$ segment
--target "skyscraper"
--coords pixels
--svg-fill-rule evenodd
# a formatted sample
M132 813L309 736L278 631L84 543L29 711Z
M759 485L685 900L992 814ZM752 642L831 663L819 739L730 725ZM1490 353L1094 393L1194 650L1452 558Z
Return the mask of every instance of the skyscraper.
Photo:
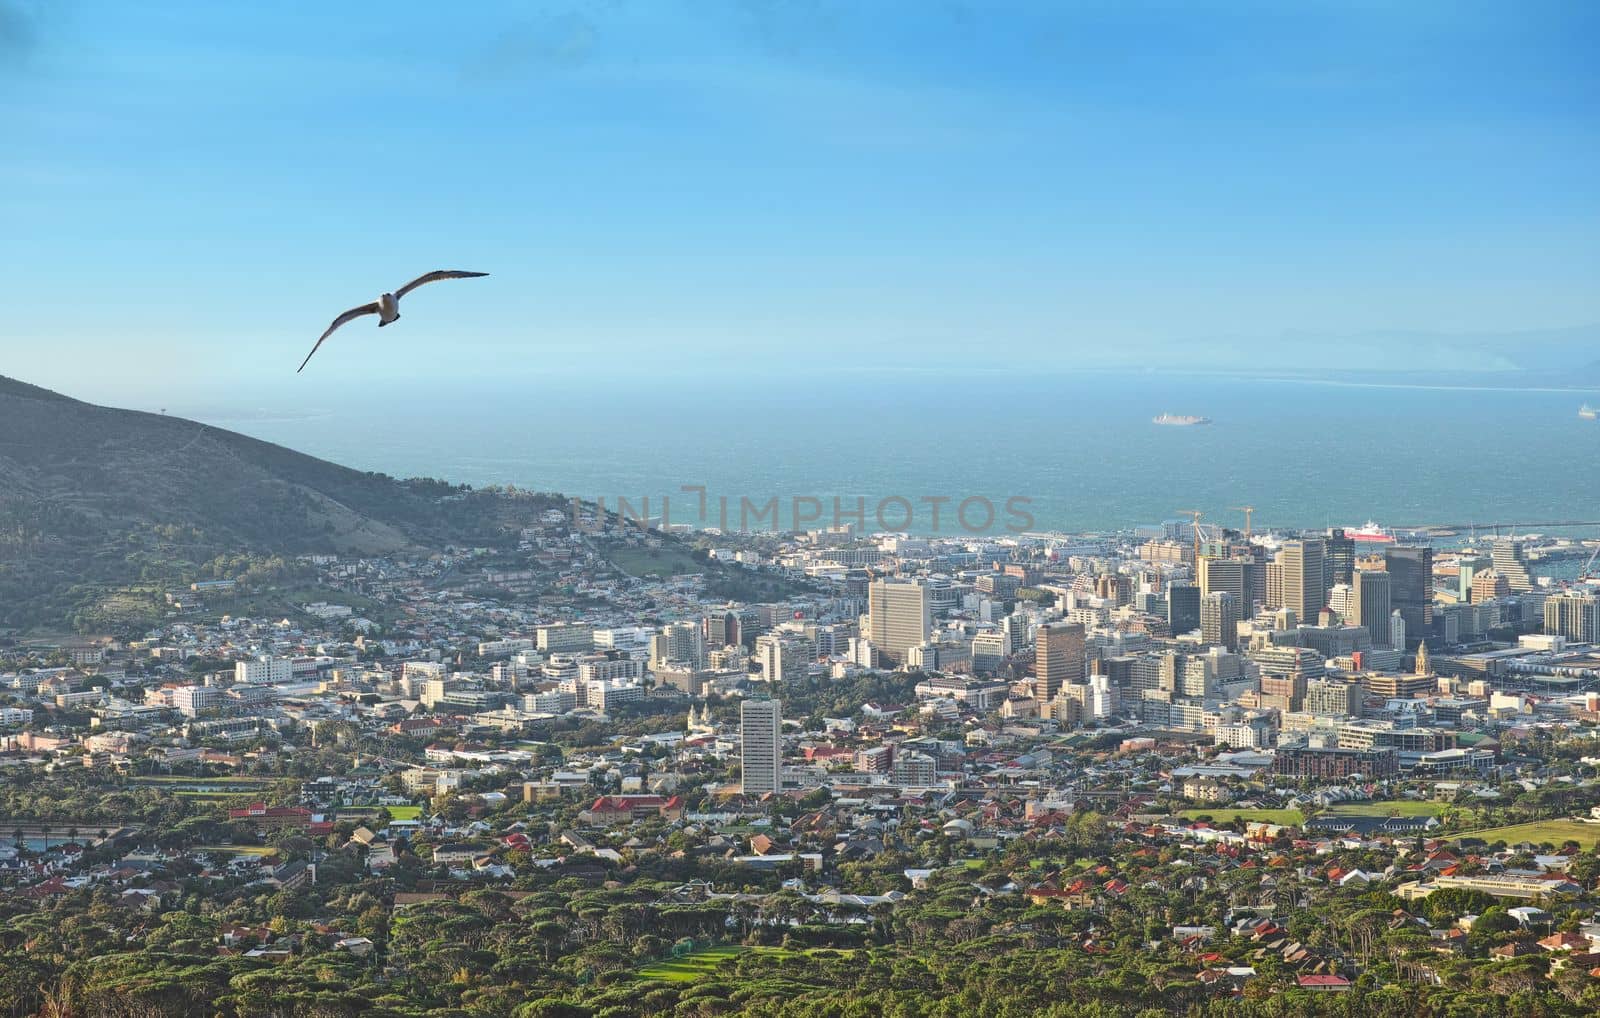
M753 647L755 638L760 632L759 617L754 609L729 607L713 610L703 621L704 646L707 651L721 649L726 646L743 646L748 649Z
M683 663L695 668L703 667L705 663L705 642L703 628L688 622L673 622L666 625L661 632L651 638L649 666L653 670L661 669L669 663Z
M1036 697L1041 700L1052 700L1065 683L1083 683L1086 673L1086 657L1085 630L1082 624L1058 622L1040 626L1037 631L1035 663Z
M1426 545L1391 545L1385 549L1386 567L1391 579L1391 602L1405 621L1405 634L1408 642L1418 641L1426 637L1433 627L1433 549Z
M741 706L741 791L747 795L759 795L782 790L781 774L781 702L775 699L746 699Z
M1513 593L1531 591L1534 585L1529 569L1522 540L1508 537L1494 539L1491 553L1493 569L1506 579Z
M867 637L887 662L897 665L904 663L907 650L928 642L931 630L931 605L928 588L915 580L875 580L869 588L869 623Z
M1353 573L1351 588L1352 612L1351 623L1367 628L1374 647L1390 647L1392 639L1391 627L1392 601L1391 577L1387 572L1364 569Z
M1006 655L1018 653L1025 648L1029 640L1030 621L1027 615L1020 612L1014 612L1001 620L1001 629L1006 638Z
M1285 542L1276 559L1282 566L1282 606L1293 611L1297 619L1307 623L1316 620L1327 600L1324 567L1324 544L1319 540L1308 539Z
M1591 643L1600 642L1600 600L1593 591L1570 590L1546 598L1544 605L1544 633L1565 637L1574 642Z
M1200 559L1198 571L1202 598L1206 595L1220 591L1231 593L1237 600L1242 618L1254 617L1256 601L1266 599L1266 567L1251 558L1238 556L1225 558L1205 556Z
M1347 536L1343 528L1331 528L1326 541L1325 573L1328 587L1337 584L1348 584L1352 582L1356 556L1354 539Z
M1173 635L1190 632L1201 625L1201 591L1199 586L1185 585L1171 585L1167 591L1167 610L1169 630Z
M1239 602L1232 594L1225 591L1219 591L1202 598L1200 627L1203 643L1208 646L1223 646L1230 650L1236 649L1238 644Z

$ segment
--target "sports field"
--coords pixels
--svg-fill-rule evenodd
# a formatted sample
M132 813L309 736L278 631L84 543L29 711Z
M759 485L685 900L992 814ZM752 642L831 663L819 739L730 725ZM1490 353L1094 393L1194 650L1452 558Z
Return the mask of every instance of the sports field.
M1558 819L1469 832L1460 836L1477 838L1492 844L1502 840L1508 845L1529 841L1536 845L1549 844L1558 847L1568 840L1574 840L1586 849L1593 849L1600 844L1600 824L1589 824L1574 820Z
M1304 824L1305 815L1299 809L1247 809L1225 808L1197 808L1182 811L1178 816L1188 820L1196 820L1206 816L1212 824L1220 825L1229 823L1236 818L1248 822L1266 823L1287 826L1298 826Z
M1324 815L1371 817L1410 817L1437 816L1452 807L1446 803L1403 799L1366 802L1337 803L1327 808Z

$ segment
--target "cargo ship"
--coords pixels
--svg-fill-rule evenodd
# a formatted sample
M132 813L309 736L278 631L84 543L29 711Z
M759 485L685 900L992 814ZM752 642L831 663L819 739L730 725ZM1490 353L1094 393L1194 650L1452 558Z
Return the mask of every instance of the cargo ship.
M1578 416L1583 419L1590 420L1600 419L1600 412L1586 403L1578 410Z
M1181 415L1176 415L1168 413L1162 413L1152 419L1152 423L1159 425L1174 426L1184 426L1207 425L1212 423L1211 419L1203 416Z
M1386 544L1397 542L1393 532L1369 520L1364 526L1344 528L1344 533L1346 537L1357 542Z

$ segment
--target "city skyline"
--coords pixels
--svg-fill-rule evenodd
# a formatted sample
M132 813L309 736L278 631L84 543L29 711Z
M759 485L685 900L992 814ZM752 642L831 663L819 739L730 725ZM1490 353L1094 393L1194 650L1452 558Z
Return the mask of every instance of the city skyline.
M1578 0L1466 5L1452 0L494 0L462 6L367 0L336 5L0 0L0 314L0 1012L18 1018L627 1018L632 1015L1227 1018L1600 1015L1600 191L1600 6Z

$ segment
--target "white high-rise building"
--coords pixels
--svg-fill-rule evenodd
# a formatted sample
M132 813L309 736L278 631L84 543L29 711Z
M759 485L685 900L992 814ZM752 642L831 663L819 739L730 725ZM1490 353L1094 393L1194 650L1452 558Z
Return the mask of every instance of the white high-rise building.
M741 705L741 791L747 795L759 795L782 790L781 772L782 764L781 739L781 702L775 699L746 699Z
M236 662L235 671L235 681L239 683L253 683L270 684L287 683L291 681L293 672L293 660L288 658L263 657L256 659Z
M1330 587L1328 594L1328 606L1339 618L1344 624L1351 625L1356 624L1354 620L1355 614L1354 608L1355 596L1351 584L1339 583Z
M755 647L755 658L759 662L763 676L768 683L777 683L805 677L814 654L811 642L806 637L785 633L768 633L756 638Z
M1575 589L1551 596L1544 601L1544 633L1561 636L1572 642L1589 643L1600 641L1600 600L1592 590L1581 590Z
M1093 719L1104 719L1113 715L1118 707L1118 692L1116 687L1111 684L1109 676L1104 674L1090 676L1089 684L1088 713Z
M909 649L929 641L931 630L931 602L929 588L919 581L890 580L874 580L869 587L867 636L885 660L894 665L902 664Z
M1392 613L1390 619L1390 645L1391 649L1403 652L1405 650L1407 634L1405 621L1400 610L1396 608Z
M703 631L699 625L687 622L673 622L664 627L662 632L652 637L650 641L650 670L658 670L672 663L686 664L694 668L704 667L706 655Z
M1001 626L1007 640L1006 655L1018 653L1024 648L1030 645L1031 640L1030 621L1026 614L1019 612L1014 612L1002 620Z
M198 714L221 705L221 691L215 687L196 685L183 685L172 690L172 704L183 716L192 718Z

